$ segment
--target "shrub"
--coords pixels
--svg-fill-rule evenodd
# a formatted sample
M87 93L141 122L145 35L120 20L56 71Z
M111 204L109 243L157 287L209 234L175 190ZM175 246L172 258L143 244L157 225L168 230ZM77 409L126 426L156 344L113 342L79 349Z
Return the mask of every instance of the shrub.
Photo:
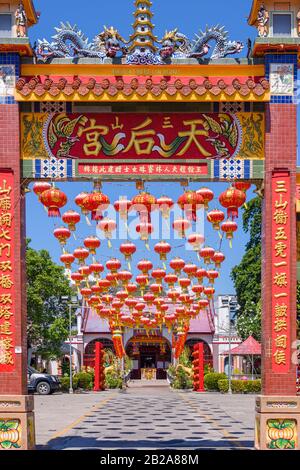
M209 364L205 364L204 367L204 375L206 375L210 373L214 373L214 371L213 367Z
M234 393L240 394L247 393L259 393L261 390L261 380L232 380L231 385L233 394ZM229 383L228 379L223 379L225 380L219 380L218 383L218 387L220 392L223 393L227 393L229 389Z
M225 373L209 373L205 375L204 380L204 385L206 390L213 391L219 391L218 385L218 381L226 379L227 377Z
M80 372L74 375L74 379L76 379L78 384L78 388L80 388L84 390L92 390L93 386L93 378L92 374L85 372Z
M110 372L106 374L105 379L105 384L107 388L112 389L118 389L116 388L122 389L123 387L123 382L122 378L120 374L116 372Z
M193 387L193 381L186 371L185 373L183 368L178 368L176 371L176 375L173 383L172 386L175 389L192 389Z
M61 390L64 392L68 392L70 387L70 380L69 376L66 375L60 378L61 386ZM78 380L74 375L72 383L73 390L77 390L78 386Z

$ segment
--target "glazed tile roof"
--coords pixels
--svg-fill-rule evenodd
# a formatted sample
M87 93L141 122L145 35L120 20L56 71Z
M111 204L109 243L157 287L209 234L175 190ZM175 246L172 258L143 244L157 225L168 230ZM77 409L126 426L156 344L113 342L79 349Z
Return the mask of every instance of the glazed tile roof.
M264 77L249 78L245 77L203 77L199 78L183 77L157 77L153 78L130 76L117 77L67 76L29 76L19 78L16 85L16 98L21 100L26 99L45 99L45 96L56 99L73 99L77 96L81 98L93 96L98 99L119 97L130 98L150 98L156 99L167 97L175 99L179 97L199 99L203 98L213 100L221 97L247 99L268 99L269 91L269 81Z

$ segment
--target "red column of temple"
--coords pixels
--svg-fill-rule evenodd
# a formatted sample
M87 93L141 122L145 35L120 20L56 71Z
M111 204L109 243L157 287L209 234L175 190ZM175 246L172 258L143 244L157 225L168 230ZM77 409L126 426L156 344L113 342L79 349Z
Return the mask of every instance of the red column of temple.
M291 396L296 395L296 364L291 361L289 369L286 373L275 373L272 369L272 337L274 326L272 322L272 292L274 285L272 269L272 251L274 247L274 240L272 240L272 222L274 202L272 195L272 176L274 171L286 170L290 173L291 194L289 205L290 210L286 227L290 230L290 257L288 261L291 267L290 276L290 295L289 308L290 322L289 341L291 345L295 347L296 335L296 287L297 283L296 248L296 216L295 205L296 183L297 141L297 110L295 104L270 104L267 109L266 116L266 133L265 190L263 217L262 250L262 294L263 298L262 319L262 376L263 380L262 387L262 394L266 396Z

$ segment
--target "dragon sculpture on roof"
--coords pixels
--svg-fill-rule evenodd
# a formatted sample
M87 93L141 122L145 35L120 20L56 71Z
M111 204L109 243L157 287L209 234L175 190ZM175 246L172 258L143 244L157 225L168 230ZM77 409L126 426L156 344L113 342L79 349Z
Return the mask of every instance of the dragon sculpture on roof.
M50 42L45 39L38 41L36 48L36 56L45 62L57 58L79 58L83 57L100 59L102 62L105 58L124 57L128 57L127 46L131 42L124 39L114 27L106 28L90 42L76 25L72 26L69 22L60 24ZM220 59L231 55L240 53L244 46L242 42L238 41L230 41L224 27L217 26L213 27L206 27L205 31L197 34L195 39L191 41L183 34L179 32L177 28L171 31L167 31L162 39L157 41L161 45L155 56L153 62L163 64L169 59L174 58L193 58L200 59L210 54L210 59ZM145 60L141 57L141 64L145 64Z

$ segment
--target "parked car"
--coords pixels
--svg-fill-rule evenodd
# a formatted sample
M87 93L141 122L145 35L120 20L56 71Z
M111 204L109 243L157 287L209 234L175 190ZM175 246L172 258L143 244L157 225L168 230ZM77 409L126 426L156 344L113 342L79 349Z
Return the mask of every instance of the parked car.
M56 376L45 373L40 373L33 368L28 365L28 391L32 393L37 393L41 395L47 395L51 394L59 389L60 385L60 381Z

